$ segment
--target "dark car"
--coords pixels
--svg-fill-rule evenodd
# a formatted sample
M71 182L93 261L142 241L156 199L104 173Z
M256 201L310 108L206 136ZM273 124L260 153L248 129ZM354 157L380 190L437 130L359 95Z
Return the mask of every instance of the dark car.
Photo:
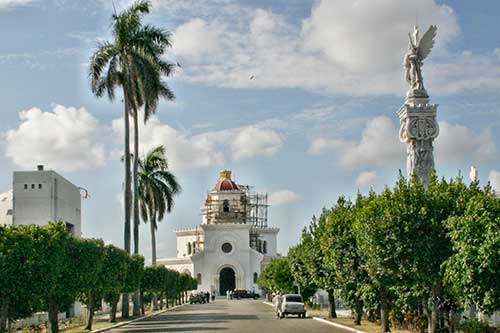
M190 296L189 300L190 304L199 303L199 304L207 302L206 301L203 293L198 293Z
M257 299L261 296L260 295L252 291L249 291L241 289L236 289L238 290L234 290L233 294L233 298L238 299L246 298Z

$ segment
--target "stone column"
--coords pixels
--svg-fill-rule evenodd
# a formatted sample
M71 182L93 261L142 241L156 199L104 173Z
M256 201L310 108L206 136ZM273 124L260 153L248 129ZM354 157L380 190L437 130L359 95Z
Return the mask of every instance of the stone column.
M400 122L400 130L399 135L401 142L407 143L407 174L409 178L415 174L422 183L426 186L428 185L430 173L434 167L433 146L433 140L439 135L439 127L436 118L437 104L429 104L429 97L408 97L399 112Z

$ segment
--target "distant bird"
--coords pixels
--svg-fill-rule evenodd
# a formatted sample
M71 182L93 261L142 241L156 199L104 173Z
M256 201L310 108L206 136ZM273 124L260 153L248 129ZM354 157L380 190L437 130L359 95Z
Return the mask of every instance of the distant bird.
M249 80L253 80L255 77L256 76L252 75L249 77Z
M178 62L176 62L176 65L180 68L182 68L181 64Z

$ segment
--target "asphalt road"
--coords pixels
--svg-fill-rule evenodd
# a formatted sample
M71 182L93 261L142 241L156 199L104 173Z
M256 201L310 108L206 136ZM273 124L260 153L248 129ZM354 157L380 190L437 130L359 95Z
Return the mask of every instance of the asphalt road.
M300 319L296 317L285 318L280 320L275 318L273 308L259 300L233 300L219 299L212 303L187 305L152 317L146 318L112 330L109 332L217 332L254 332L258 333L275 332L302 332L321 333L325 332L346 333L352 333L317 321L310 318Z

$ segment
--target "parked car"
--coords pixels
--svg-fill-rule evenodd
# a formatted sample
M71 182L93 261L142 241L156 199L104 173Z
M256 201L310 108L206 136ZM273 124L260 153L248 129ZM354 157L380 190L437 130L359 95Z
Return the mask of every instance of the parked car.
M289 315L298 315L299 318L306 318L306 311L302 296L298 294L286 294L282 296L283 300L278 314L281 319Z
M189 299L190 304L198 303L199 304L204 303L206 302L205 297L206 296L202 293L198 293L196 294L192 294Z
M260 296L260 295L252 291L248 291L243 289L237 289L233 291L232 297L235 299L250 298L254 299L258 299Z

